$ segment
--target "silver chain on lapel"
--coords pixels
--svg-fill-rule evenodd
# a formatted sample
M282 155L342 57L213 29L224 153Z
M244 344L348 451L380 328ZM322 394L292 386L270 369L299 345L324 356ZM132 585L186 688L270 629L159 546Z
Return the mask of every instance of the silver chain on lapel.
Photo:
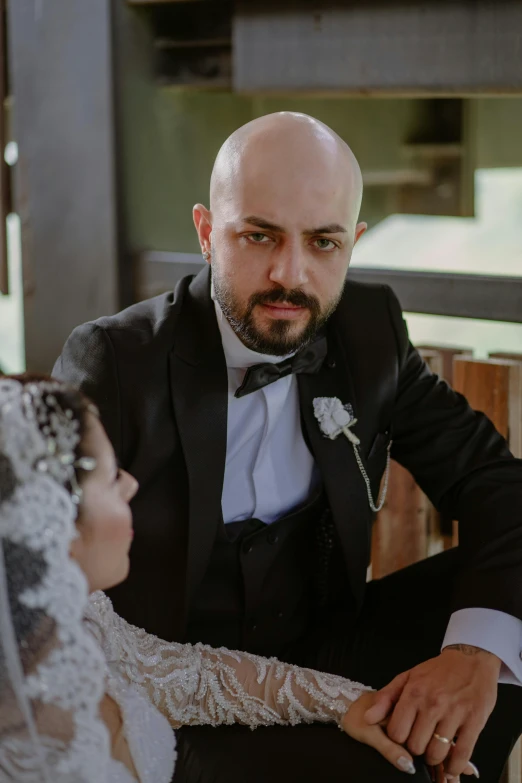
M370 480L365 469L360 456L358 447L356 444L352 443L356 460L362 476L365 482L370 508L375 513L381 511L385 503L388 489L389 477L391 458L390 450L391 450L392 441L390 440L387 449L387 455L386 466L384 476L384 480L380 500L378 499L376 504L374 503L371 488Z

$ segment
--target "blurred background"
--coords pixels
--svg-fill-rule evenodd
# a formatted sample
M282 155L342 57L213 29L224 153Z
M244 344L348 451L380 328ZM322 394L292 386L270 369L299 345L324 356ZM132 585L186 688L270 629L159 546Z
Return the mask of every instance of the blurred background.
M479 358L496 351L522 352L522 4L517 0L442 0L377 2L184 0L2 0L2 169L1 180L0 364L5 371L49 370L73 327L169 288L201 263L191 217L192 204L207 201L209 176L217 148L234 129L256 116L283 109L307 112L327 123L351 145L361 164L366 188L361 215L371 228L356 249L350 274L363 280L383 280L394 287L406 311L412 338L418 344L456 345L472 349Z

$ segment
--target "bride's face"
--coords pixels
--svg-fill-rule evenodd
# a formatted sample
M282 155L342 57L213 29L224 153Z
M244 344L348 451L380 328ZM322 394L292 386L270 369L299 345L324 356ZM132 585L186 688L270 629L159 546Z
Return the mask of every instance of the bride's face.
M85 573L91 591L107 589L121 582L126 578L129 568L129 552L133 536L131 511L129 505L138 488L138 483L130 474L118 468L113 449L101 423L92 413L88 413L86 430L82 444L82 454L96 458L96 466L93 471L83 472L81 483L83 493L77 521L79 536L72 544L71 554Z

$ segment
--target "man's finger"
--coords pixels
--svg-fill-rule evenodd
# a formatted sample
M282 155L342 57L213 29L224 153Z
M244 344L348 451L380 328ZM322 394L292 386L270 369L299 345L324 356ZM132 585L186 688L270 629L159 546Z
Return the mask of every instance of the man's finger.
M398 700L407 681L409 676L409 672L404 672L396 677L386 686L377 693L375 701L371 708L366 711L364 718L369 725L381 723L389 714L393 706Z
M434 736L440 715L432 710L424 709L417 712L416 718L407 740L407 746L413 755L424 755ZM426 756L427 763L435 765L442 762L449 752L451 745L439 741L439 755L434 758ZM457 722L457 728L461 723Z
M388 736L395 742L404 745L408 739L418 713L417 706L403 694L394 708L386 729Z
M462 774L466 768L471 758L476 742L486 722L474 720L469 720L459 731L459 735L456 740L455 745L452 749L445 764L446 774L456 777Z
M453 741L458 732L462 722L462 717L457 710L453 710L451 717L445 717L438 722L428 742L425 752L425 756L428 764L436 765L441 763L446 759L453 747Z

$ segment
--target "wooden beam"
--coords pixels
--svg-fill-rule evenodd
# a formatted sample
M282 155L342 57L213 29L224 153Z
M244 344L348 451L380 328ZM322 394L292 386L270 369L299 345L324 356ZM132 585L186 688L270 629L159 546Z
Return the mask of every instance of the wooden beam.
M413 271L379 268L351 266L348 273L349 279L356 281L389 285L396 293L404 310L410 312L502 321L522 322L522 277L512 277ZM139 298L171 289L183 275L197 272L204 265L201 256L195 253L145 251L137 258Z
M522 277L516 277L429 272L421 272L391 269L351 266L348 275L361 282L378 282L386 284L393 288L399 299L404 310L410 312L499 321L522 322Z
M442 3L438 0L427 0L421 3L387 2L352 2L344 4L330 0L310 4L302 0L240 0L234 16L234 46L235 52L234 85L237 91L330 90L335 91L358 90L365 93L377 89L393 94L426 90L430 94L511 93L522 88L519 32L522 26L522 4L508 0L480 0Z
M9 7L10 72L14 99L14 119L19 158L16 168L16 194L22 229L22 257L24 281L24 317L27 369L49 373L72 329L80 323L116 312L120 304L118 277L118 231L115 198L115 181L113 107L112 36L110 0L56 0L35 4L34 0L14 0Z
M518 362L522 362L522 353L514 352L516 353L510 352L493 352L489 354L489 358L494 359L501 359L505 360Z

